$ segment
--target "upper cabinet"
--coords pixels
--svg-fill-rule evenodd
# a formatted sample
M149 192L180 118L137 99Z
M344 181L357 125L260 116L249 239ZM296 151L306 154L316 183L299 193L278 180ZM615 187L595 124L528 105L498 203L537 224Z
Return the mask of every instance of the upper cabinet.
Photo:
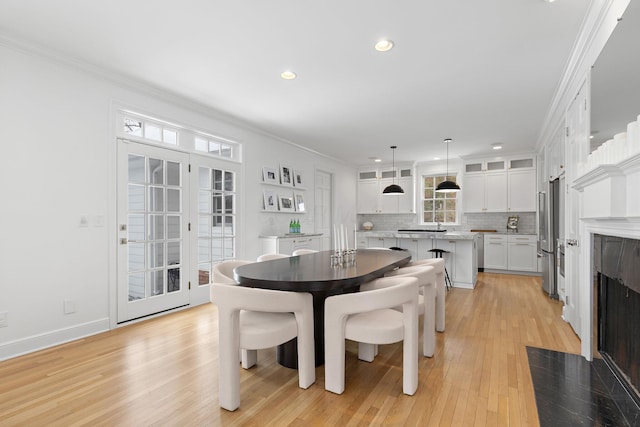
M377 214L411 213L415 213L414 198L414 177L413 166L397 166L394 170L391 166L383 167L377 168L365 169L358 171L357 213L364 214L379 213ZM387 186L393 184L395 179L396 184L400 185L404 189L404 194L400 195L383 195L382 192Z
M481 160L471 160L465 163L464 168L463 201L464 211L468 213L481 212L503 212L507 211L507 159L495 159Z
M535 158L533 155L501 158L469 160L465 162L465 169L463 191L463 205L465 213L490 212L524 212L536 210L536 179Z
M565 171L564 156L564 135L565 129L563 128L557 132L557 133L550 144L547 145L546 149L547 177L547 181L551 181L559 177Z

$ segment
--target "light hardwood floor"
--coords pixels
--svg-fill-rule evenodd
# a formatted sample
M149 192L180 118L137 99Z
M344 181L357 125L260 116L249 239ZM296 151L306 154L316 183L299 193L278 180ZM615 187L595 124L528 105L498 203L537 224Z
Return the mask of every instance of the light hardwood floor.
M533 346L579 354L580 343L570 327L561 318L561 303L547 299L540 290L540 278L514 275L480 274L475 291L454 289L447 294L446 333L437 333L437 346L434 358L419 358L419 391L412 397L402 394L401 365L402 344L382 346L374 363L359 362L356 357L357 346L350 342L347 347L346 390L341 396L324 391L324 368L317 368L317 382L307 390L298 389L296 371L278 366L274 350L259 351L257 367L241 372L241 407L232 413L218 407L217 358L217 315L215 306L209 304L140 323L0 363L0 426L105 425L137 426L148 425L213 426L217 425L294 426L322 425L497 426L501 425L534 426L539 424L525 346Z

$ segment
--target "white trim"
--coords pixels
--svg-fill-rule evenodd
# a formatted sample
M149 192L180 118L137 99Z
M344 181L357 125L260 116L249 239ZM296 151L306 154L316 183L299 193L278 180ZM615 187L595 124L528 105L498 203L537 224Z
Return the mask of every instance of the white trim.
M631 218L627 219L582 219L580 228L582 239L580 246L579 262L581 267L580 272L579 283L583 284L580 294L581 342L581 350L582 356L591 361L594 354L596 339L594 327L594 313L593 264L593 234L599 234L640 240L640 218Z
M0 361L1 361L33 352L73 341L107 331L111 328L109 318L103 318L97 320L60 329L4 343L0 343Z
M563 125L565 117L566 109L578 92L590 69L618 23L618 18L621 17L630 0L592 0L584 20L580 28L579 35L573 47L572 52L563 71L562 78L555 92L536 144L536 151L540 151L546 142L552 139L555 134L554 130Z

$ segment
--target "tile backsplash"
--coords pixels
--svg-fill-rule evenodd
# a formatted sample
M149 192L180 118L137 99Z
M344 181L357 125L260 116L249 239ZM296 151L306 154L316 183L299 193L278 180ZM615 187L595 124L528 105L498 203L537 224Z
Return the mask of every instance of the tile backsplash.
M507 232L506 225L509 216L519 216L518 229L518 233L523 234L536 234L536 216L535 212L506 212L504 213L475 213L463 214L459 225L443 225L440 227L452 231L468 231L472 229L494 229L500 232ZM359 214L357 217L359 229L362 229L362 224L367 221L373 223L375 231L389 231L407 228L433 228L433 225L423 225L419 223L419 217L414 214Z

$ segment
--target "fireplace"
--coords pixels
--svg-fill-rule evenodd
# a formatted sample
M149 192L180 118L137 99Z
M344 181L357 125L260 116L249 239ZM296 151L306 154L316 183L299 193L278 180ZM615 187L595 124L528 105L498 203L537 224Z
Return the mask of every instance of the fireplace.
M619 237L593 234L593 260L597 317L596 322L596 337L597 349L603 359L627 389L636 402L640 405L640 246L640 240Z

